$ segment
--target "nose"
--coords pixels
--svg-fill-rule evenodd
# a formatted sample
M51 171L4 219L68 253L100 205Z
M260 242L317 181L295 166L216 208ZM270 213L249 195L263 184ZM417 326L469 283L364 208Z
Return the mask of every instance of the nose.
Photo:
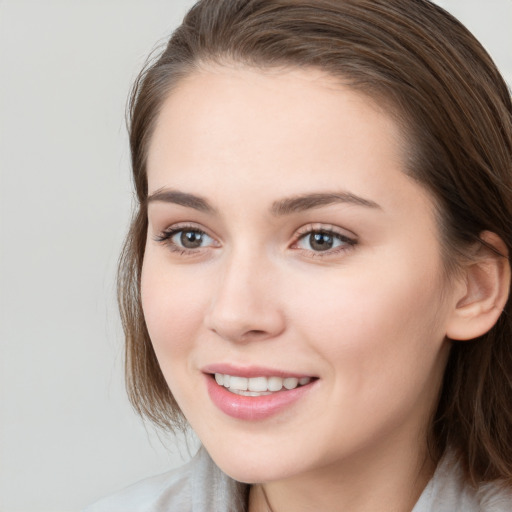
M225 262L216 282L216 286L208 309L205 316L205 324L207 328L226 340L239 343L245 343L256 340L263 340L275 337L282 333L285 328L285 318L279 303L279 282L270 262L263 257L257 257L253 255L233 254Z

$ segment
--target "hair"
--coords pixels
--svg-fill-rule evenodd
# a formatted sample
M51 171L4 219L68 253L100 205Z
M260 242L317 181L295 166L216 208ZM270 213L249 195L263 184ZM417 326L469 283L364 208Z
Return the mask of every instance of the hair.
M436 204L443 252L448 269L455 270L457 258L485 229L497 234L512 253L512 106L509 90L489 55L467 29L451 15L428 0L201 0L189 11L161 54L144 68L134 85L129 106L129 129L133 176L138 203L121 257L118 278L119 305L126 337L126 372L128 393L136 411L165 429L182 428L187 425L163 377L146 328L140 299L140 281L147 231L147 185L146 166L148 147L162 104L177 84L205 64L246 65L259 69L308 67L323 70L356 90L383 101L390 114L400 123L407 143L406 172L430 192ZM427 434L430 455L437 462L449 446L458 453L469 481L474 483L502 479L512 485L512 343L511 299L496 324L487 334L469 342L453 342L439 397Z

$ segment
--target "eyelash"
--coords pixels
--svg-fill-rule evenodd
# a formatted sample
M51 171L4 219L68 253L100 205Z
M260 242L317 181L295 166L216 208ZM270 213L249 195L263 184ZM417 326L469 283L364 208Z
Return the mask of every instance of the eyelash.
M352 238L339 232L336 228L332 227L308 225L298 230L291 248L296 248L301 251L306 252L311 256L315 258L323 258L335 256L352 249L358 242L356 238ZM330 237L342 243L337 247L323 251L315 251L308 249L302 249L296 246L300 243L299 242L314 234L318 234Z
M167 246L171 252L176 253L181 256L188 256L195 255L202 248L192 249L185 248L179 246L172 241L172 238L177 234L183 232L191 232L196 233L202 236L206 235L207 237L212 238L203 230L194 225L179 225L167 229L154 237L154 240Z
M352 238L340 233L332 227L316 227L309 225L298 230L294 238L291 248L307 253L310 257L323 258L340 254L353 248L358 242L356 238ZM181 256L191 256L196 255L203 247L193 249L181 247L171 240L177 234L184 232L190 232L213 239L203 230L194 225L178 225L165 230L154 237L154 240L167 246L171 252L176 253ZM297 246L300 242L313 234L318 234L330 237L342 243L336 248L321 251L316 251L309 249L304 249Z

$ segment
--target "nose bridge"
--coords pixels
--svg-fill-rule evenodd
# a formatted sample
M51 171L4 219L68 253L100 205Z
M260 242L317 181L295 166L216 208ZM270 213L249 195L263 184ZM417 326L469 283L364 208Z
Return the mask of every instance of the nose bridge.
M275 336L281 332L284 327L284 319L278 303L277 283L275 279L275 270L270 258L261 251L251 248L250 244L241 244L226 255L222 264L206 318L207 327L225 339L241 342L256 338L261 339Z

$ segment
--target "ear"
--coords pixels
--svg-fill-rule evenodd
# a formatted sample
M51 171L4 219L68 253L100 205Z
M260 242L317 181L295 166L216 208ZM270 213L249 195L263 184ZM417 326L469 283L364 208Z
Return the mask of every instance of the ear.
M508 251L506 246L502 239L494 233L487 231L481 233L480 238L484 243L479 245L474 255L464 268L460 290L455 298L455 306L447 326L447 337L454 340L468 340L476 338L486 333L495 325L503 310L509 296L511 273ZM493 251L490 247L494 248L499 254Z

